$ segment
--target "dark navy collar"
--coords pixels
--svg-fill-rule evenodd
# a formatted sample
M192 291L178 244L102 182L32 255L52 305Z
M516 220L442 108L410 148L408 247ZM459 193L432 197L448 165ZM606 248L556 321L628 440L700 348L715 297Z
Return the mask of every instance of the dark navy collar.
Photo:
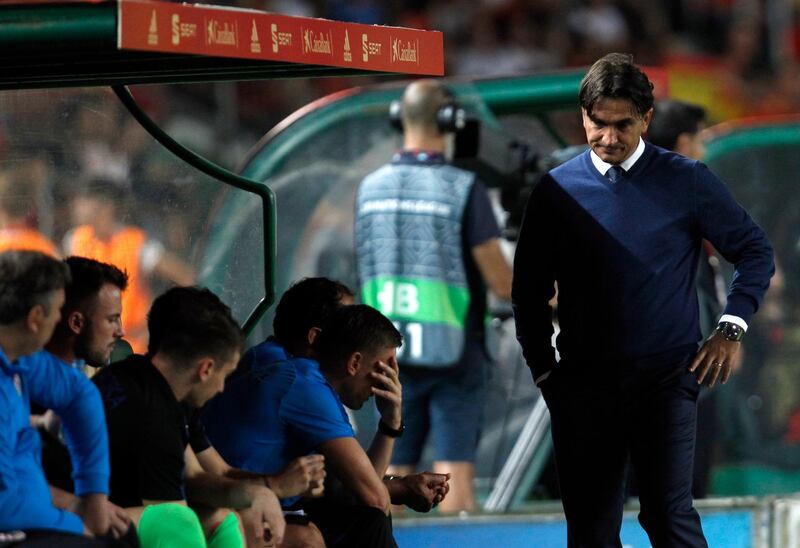
M446 159L442 153L438 152L416 149L407 149L395 153L392 160L393 163L402 164L442 164L446 163Z

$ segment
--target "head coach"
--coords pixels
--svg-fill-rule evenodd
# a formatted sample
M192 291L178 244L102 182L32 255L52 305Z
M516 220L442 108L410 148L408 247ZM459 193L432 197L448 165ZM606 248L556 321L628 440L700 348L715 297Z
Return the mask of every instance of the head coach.
M589 150L549 172L531 194L516 251L512 289L517 334L526 360L549 407L560 490L568 524L568 546L620 546L624 472L629 457L639 481L641 509L639 519L654 546L707 546L691 495L698 384L726 382L747 325L762 300L774 270L773 252L764 232L732 196L724 184L703 164L645 142L642 137L653 115L653 85L626 54L609 54L594 63L580 85L580 107ZM701 344L695 279L702 239L707 239L736 270L717 329ZM558 285L558 363L551 342L553 332L551 300Z

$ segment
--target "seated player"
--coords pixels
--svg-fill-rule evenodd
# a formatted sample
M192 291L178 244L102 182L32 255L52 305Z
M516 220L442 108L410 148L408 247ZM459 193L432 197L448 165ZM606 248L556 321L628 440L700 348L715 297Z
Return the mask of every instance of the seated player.
M316 503L304 501L296 503L313 513L312 520L322 531L328 546L394 546L388 511L389 501L426 511L443 499L448 489L447 476L424 473L389 480L384 478L395 436L401 433L400 423L401 391L396 372L395 350L400 343L399 335L389 321L375 310L364 306L340 308L353 297L344 285L322 278L309 278L296 283L283 296L277 308L274 322L275 336L248 351L230 382L228 390L209 404L203 415L210 438L225 459L240 468L254 472L269 473L282 468L289 459L315 451L324 454L329 473L343 485L352 499L350 505L330 504L328 497ZM376 395L383 424L367 454L357 442L342 404L358 409L372 394ZM325 356L312 350L312 346L322 331L319 326L328 323L332 326ZM284 501L285 507L297 501Z
M70 257L64 261L69 269L70 279L65 288L65 303L61 310L61 317L45 349L75 369L84 371L87 366L97 368L108 365L114 345L123 335L121 320L121 295L127 284L127 275L112 265L80 257ZM69 454L65 445L58 416L50 410L38 417L39 431L42 437L42 462L54 499L61 505L74 504L72 473ZM128 518L122 509L111 504L112 523L117 528L127 528Z
M226 377L234 370L239 359L243 336L228 307L206 288L177 287L156 298L148 316L151 350L147 356L133 355L100 371L94 378L103 398L109 435L111 460L111 501L127 510L138 526L143 546L241 546L243 542L236 513L216 511L228 508L239 512L245 530L263 546L266 538L276 544L282 540L285 523L276 495L260 481L231 479L203 469L196 454L208 449L208 443L196 417L188 408L198 408L223 389Z

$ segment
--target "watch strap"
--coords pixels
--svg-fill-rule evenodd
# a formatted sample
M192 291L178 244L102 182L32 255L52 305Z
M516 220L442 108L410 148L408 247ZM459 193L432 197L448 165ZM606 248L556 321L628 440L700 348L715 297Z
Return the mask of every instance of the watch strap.
M397 429L392 428L388 425L381 419L378 424L378 430L385 435L392 438L397 438L401 437L405 429L405 424L401 421L401 426Z

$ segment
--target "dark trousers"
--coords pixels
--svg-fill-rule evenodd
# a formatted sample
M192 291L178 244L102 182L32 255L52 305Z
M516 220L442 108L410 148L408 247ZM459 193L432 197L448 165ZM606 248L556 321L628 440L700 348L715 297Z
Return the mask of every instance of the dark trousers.
M303 503L303 507L312 522L318 527L324 538L327 548L349 548L353 547L374 548L398 548L393 534L391 517L376 508L338 503L327 498Z
M712 467L714 458L715 449L718 443L720 432L717 425L717 391L719 387L713 390L706 389L705 393L702 393L698 401L697 436L694 467L692 495L695 499L707 497L710 488Z
M683 354L668 361L617 364L561 362L541 387L551 415L551 426L560 491L568 526L568 546L573 547L621 547L620 534L623 507L626 463L630 459L639 483L640 512L639 520L654 547L703 547L707 546L691 495L698 387L695 376L687 371L691 356Z

